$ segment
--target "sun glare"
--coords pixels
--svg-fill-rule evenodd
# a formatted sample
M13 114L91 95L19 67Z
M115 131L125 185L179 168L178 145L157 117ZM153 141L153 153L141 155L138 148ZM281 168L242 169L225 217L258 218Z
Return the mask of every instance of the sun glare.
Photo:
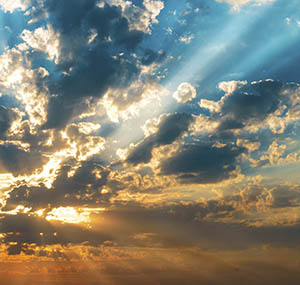
M90 214L93 213L101 212L105 210L104 208L76 208L78 209L71 207L58 207L60 208L55 208L50 212L48 214L46 218L49 221L60 221L64 223L81 224L89 224L91 221Z

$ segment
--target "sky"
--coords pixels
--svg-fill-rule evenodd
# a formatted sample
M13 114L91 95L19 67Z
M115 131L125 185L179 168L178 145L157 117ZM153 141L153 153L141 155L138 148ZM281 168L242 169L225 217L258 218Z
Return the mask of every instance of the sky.
M298 284L300 280L300 67L300 4L299 0L72 0L0 0L0 285L80 285L172 284L185 285L267 285Z

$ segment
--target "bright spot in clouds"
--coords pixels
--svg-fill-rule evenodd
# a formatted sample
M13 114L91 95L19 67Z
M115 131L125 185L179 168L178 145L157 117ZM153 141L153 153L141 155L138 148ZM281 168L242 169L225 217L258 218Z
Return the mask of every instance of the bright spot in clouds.
M72 207L58 207L60 208L55 208L50 212L48 214L45 218L49 221L60 221L64 223L72 223L74 224L89 223L91 222L90 215L92 212L99 212L104 211L104 208L88 209L90 208L81 208L77 209Z
M177 89L173 95L174 99L179 103L181 103L183 104L196 98L197 94L195 87L189 83L185 82L179 85Z

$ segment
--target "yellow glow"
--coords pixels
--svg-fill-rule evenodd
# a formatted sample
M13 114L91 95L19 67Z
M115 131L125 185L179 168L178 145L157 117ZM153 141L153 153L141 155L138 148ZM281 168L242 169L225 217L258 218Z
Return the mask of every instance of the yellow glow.
M13 181L26 181L29 185L33 186L37 186L41 183L44 183L47 188L50 189L57 176L57 171L60 167L63 161L67 158L71 158L73 157L79 160L85 160L89 157L99 152L103 149L104 143L105 141L100 137L87 137L82 145L72 140L63 130L60 134L63 139L67 139L68 147L62 150L56 152L50 155L48 161L43 167L41 171L31 175L27 176L19 176ZM81 128L85 126L87 131L98 129L99 125L91 125L87 124L85 125L81 125ZM74 167L67 176L70 177L75 174L75 172L78 167ZM51 139L46 143L52 143L52 138ZM0 181L1 183L1 176Z
M22 69L17 69L9 75L6 79L8 85L18 84L22 82L23 77L23 73Z
M44 166L41 172L27 177L21 177L24 179L31 185L37 185L41 182L43 182L48 189L50 189L56 177L55 173L59 168L62 162L66 157L70 157L74 156L74 152L76 152L77 151L72 148L68 149L66 149L52 154L50 159Z
M16 215L20 213L25 213L25 214L30 212L32 208L26 207L25 207L22 205L18 205L14 210L8 211L0 211L0 213L4 213L8 215Z
M14 181L15 180L12 174L8 173L4 173L6 174L0 174L0 189L2 189L10 186Z
M46 218L49 221L53 220L60 221L68 223L88 223L90 222L89 213L79 213L75 208L69 207L59 207L61 208L56 208L51 211Z
M104 187L101 191L101 194L105 194L104 195L109 193L111 191L109 189L105 188Z
M28 177L24 177L26 181L32 185L37 185L42 181L48 189L50 189L56 177L55 172L59 167L63 159L62 157L57 156L54 153L53 158L52 158L44 165L43 169L39 174L35 174Z
M40 217L44 214L45 209L41 209L37 211L36 210L35 214Z
M102 105L111 121L116 123L123 119L125 121L131 118L134 118L140 115L141 111L149 108L151 104L156 106L160 104L160 100L163 95L168 95L169 91L165 88L156 84L149 84L145 86L139 81L133 83L127 90L123 90L109 89L99 102L99 107ZM133 97L131 104L124 104L124 106L119 106L116 102L116 97L121 101L126 100L124 101L130 100L130 92L135 89L135 93L138 89L142 94L140 100L136 100L135 101Z
M50 212L48 214L46 218L49 221L60 221L64 223L72 223L76 224L87 223L87 224L91 222L90 215L93 211L95 213L100 212L106 210L103 208L76 208L78 209L71 207L58 207L60 208L55 208Z
M80 122L82 123L78 123L79 131L81 133L86 135L90 135L91 134L99 129L100 129L101 125L100 124L96 124L89 122Z

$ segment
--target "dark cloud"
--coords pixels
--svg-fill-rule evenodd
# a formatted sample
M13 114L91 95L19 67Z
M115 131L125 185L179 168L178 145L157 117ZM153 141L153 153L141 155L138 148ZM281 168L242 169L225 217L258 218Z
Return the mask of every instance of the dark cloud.
M5 139L6 137L7 132L11 126L12 122L18 118L18 113L14 110L0 105L0 139Z
M277 182L289 179L296 181L296 170L288 173L289 169L296 168L299 158L299 120L299 90L293 92L300 85L267 80L249 84L229 82L222 87L227 93L217 102L206 100L207 113L192 102L176 110L169 93L164 91L186 80L197 87L198 97L215 98L224 95L214 89L218 81L244 74L251 81L250 73L257 64L266 77L270 69L277 69L283 62L277 62L269 68L262 61L273 56L283 45L270 54L265 52L270 46L264 44L266 31L257 33L262 43L250 35L264 20L275 32L274 23L263 17L254 18L252 12L262 8L251 6L251 13L229 13L228 4L209 0L163 1L124 1L119 6L120 1L75 0L28 0L33 6L26 11L17 11L9 17L18 27L12 34L16 39L8 42L8 48L15 46L15 50L7 50L3 41L3 75L0 106L0 122L0 174L0 182L4 181L0 198L0 240L8 255L22 255L3 259L0 270L14 275L16 265L21 277L5 284L26 282L34 275L34 284L39 282L36 272L32 275L35 264L46 282L89 284L100 282L115 284L299 284L296 257L287 264L282 257L299 246L300 231L298 209L300 202L300 185ZM140 125L155 114L149 110L157 96L167 114L160 116L155 132L136 142L142 131ZM19 177L10 181L6 174L25 175L39 172L52 155L59 159L48 177ZM58 212L63 222L55 219L55 208L70 207L82 217L90 217L91 221L73 224L64 210ZM55 59L40 49L47 41L47 28L52 37L48 44L57 43L58 52ZM179 45L178 37L193 36L197 39L188 46ZM125 160L114 160L121 149L127 148L130 152ZM280 267L272 263L277 250L268 250L269 246L278 246ZM298 23L290 16L288 26L280 17L285 32ZM215 60L205 66L193 61L196 54L205 61ZM66 261L66 270L57 262L51 262L47 258ZM120 123L110 123L114 115L125 120ZM19 122L15 132L9 132L13 122ZM223 37L233 30L233 40ZM235 23L243 23L249 27L243 30ZM55 269L63 274L63 278L56 278ZM102 154L85 161L96 151ZM155 153L154 164L141 165L150 161ZM254 55L259 55L257 61L248 62ZM284 38L274 34L275 43ZM276 134L273 124L282 127ZM158 29L150 27L157 19ZM79 263L77 272L73 266L73 261ZM198 185L226 181L215 185ZM101 281L91 279L101 275ZM49 179L54 182L48 190ZM264 260L253 265L253 260ZM283 59L288 63L293 57ZM98 102L105 95L106 101ZM168 58L162 48L168 51Z
M72 170L72 166L67 164L63 165L59 171L51 189L48 189L42 184L38 186L30 186L22 185L13 189L9 194L9 197L3 210L9 211L14 209L19 205L26 207L32 208L33 211L43 208L48 208L50 211L52 207L69 206L77 206L87 204L96 206L99 203L106 203L110 196L111 195L101 195L100 190L102 186L106 185L109 170L105 169L102 165L94 161L86 161L76 170L73 176L69 177L68 173Z
M239 117L244 120L245 120L251 117L255 117L260 120L265 118L266 115L275 111L280 103L280 99L279 96L283 86L284 86L281 82L273 81L260 81L262 82L255 83L249 86L246 86L239 89L230 96L228 98L224 103L222 107L222 113L232 112L235 117Z
M298 224L286 226L279 225L255 227L250 225L244 221L248 219L235 206L235 197L232 196L227 199L219 199L202 202L197 202L175 203L167 205L144 207L136 203L129 203L118 206L101 213L101 218L112 223L102 224L102 229L104 232L108 231L112 236L116 237L115 241L124 246L129 244L136 245L136 240L129 239L135 233L152 233L151 237L154 243L164 248L168 248L182 246L202 246L217 249L236 250L247 249L252 246L262 245L266 244L281 245L288 247L293 247L298 244L298 240L300 235L299 226ZM232 216L236 216L240 214L241 222L235 222ZM146 240L143 246L148 245Z
M47 207L48 205L53 199L52 197L54 193L46 188L45 186L36 186L38 187L22 185L24 186L22 186L17 187L13 188L9 195L9 198L7 199L5 207L1 208L5 211L9 211L15 209L18 205L22 205L25 207L32 207L33 209L34 210Z
M4 234L3 243L8 245L10 254L19 254L23 252L27 254L32 254L28 245L48 245L59 244L63 245L74 244L80 244L87 246L92 244L97 245L101 244L108 240L116 242L120 248L129 246L140 247L158 246L165 249L170 248L197 246L212 248L220 250L240 250L259 245L270 244L292 247L298 244L300 230L297 224L284 227L282 225L254 227L248 225L246 212L241 212L240 205L245 203L250 205L254 202L261 202L263 187L253 187L248 189L247 194L231 196L205 201L176 202L166 205L143 207L139 203L129 202L120 204L116 203L100 214L93 214L90 229L78 225L66 224L53 221L49 222L42 217L31 216L27 214L7 215L2 214L0 222L0 233ZM240 214L241 223L236 222L233 217L237 218ZM151 233L144 235L140 240L138 233ZM221 220L226 219L226 224Z
M226 118L221 121L219 125L218 130L222 132L223 131L236 129L240 129L244 127L245 125L242 123L232 118Z
M298 207L300 203L300 189L299 185L290 185L286 184L288 185L282 185L274 187L271 192L272 198L272 207L277 208L294 207Z
M275 112L283 102L287 103L289 98L285 98L282 94L283 90L292 89L293 85L289 86L277 81L262 81L237 88L233 93L224 98L222 103L220 115L221 117L221 121L219 127L219 131L234 129L240 129L249 124L253 124L264 121L268 115Z
M55 30L59 39L59 44L60 54L56 68L61 74L58 80L53 77L48 83L51 95L48 109L48 117L44 128L58 128L62 127L74 116L78 113L83 112L85 108L77 108L82 102L84 98L94 97L101 98L108 88L123 88L128 86L132 81L136 79L140 71L137 65L137 59L131 54L141 42L144 37L144 32L129 29L129 24L127 19L123 16L120 8L106 4L102 7L97 6L97 1L92 0L86 1L71 1L45 0L39 10L39 13L47 13L48 19ZM94 37L91 43L90 41L92 36Z
M32 150L26 151L13 144L5 144L0 146L0 172L5 173L9 172L14 175L29 174L33 172L37 169L43 166L46 160L41 153Z
M42 218L34 216L29 216L25 214L18 214L16 215L2 215L0 223L0 232L6 235L5 236L2 241L2 242L8 245L14 244L8 247L9 254L14 255L19 254L27 248L27 245L48 245L61 244L59 245L78 244L86 242L91 244L98 245L106 241L111 239L109 235L93 231L84 227L73 224L65 224L58 222L50 222Z
M190 144L182 147L182 149L172 157L165 160L161 163L161 174L168 175L176 174L182 182L191 183L215 183L230 177L231 172L236 169L238 156L243 153L246 149L231 145L221 146L216 146L209 144Z
M186 131L187 131L190 124L193 120L193 116L189 114L181 113L176 113L167 115L163 118L158 127L158 132L146 138L140 143L136 146L128 156L126 161L133 164L146 163L150 161L152 157L152 149L156 147L167 145L172 143L178 138Z
M166 58L166 54L162 51L160 51L154 52L154 51L150 49L146 49L143 57L141 61L143 65L150 65L155 62L161 62Z

